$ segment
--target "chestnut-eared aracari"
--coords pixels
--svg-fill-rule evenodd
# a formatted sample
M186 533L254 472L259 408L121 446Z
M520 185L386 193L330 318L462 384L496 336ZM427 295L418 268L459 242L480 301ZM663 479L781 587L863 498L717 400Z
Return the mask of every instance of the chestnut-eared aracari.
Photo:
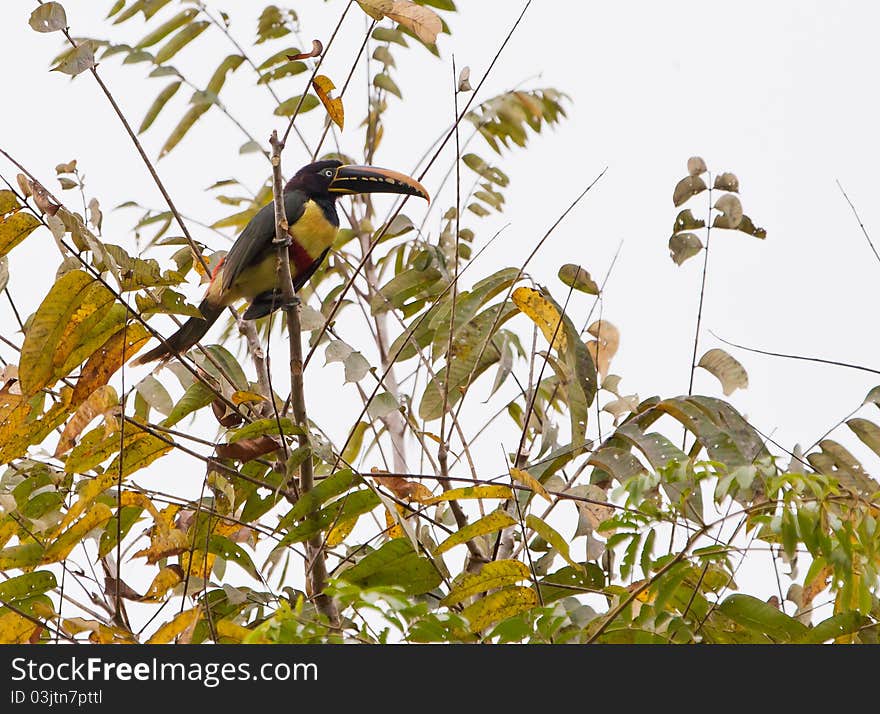
M394 171L370 166L345 165L334 159L309 164L300 169L284 188L283 197L291 241L288 249L294 290L298 291L313 275L329 251L339 229L339 220L335 204L336 198L341 195L368 193L390 193L414 195L429 200L427 192L416 180ZM265 316L283 305L282 292L278 284L277 251L273 243L276 223L273 204L269 203L258 211L245 227L228 252L214 270L204 298L198 307L202 317L192 317L160 345L135 359L132 364L137 365L183 353L200 340L226 307L246 298L250 303L242 316L247 320Z

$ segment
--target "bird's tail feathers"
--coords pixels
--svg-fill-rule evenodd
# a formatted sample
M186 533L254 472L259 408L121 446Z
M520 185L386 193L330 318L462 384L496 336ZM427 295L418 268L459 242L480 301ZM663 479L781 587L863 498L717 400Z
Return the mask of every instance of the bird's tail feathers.
M176 353L181 354L197 343L208 331L211 326L217 319L225 308L221 305L214 305L204 299L198 307L204 318L194 317L189 319L172 335L168 337L158 346L131 361L130 365L135 366L161 359L166 360Z

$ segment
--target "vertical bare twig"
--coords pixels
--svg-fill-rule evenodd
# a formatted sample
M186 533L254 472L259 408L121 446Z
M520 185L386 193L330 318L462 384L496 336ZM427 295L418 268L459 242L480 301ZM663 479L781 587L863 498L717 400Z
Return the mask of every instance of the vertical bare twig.
M273 175L273 199L276 223L274 243L278 251L278 270L288 331L290 355L291 401L295 421L302 431L298 438L301 446L308 446L308 424L304 394L303 373L303 360L299 308L293 285L288 248L290 241L282 191L281 164L281 154L284 144L279 140L277 131L273 131L270 140ZM324 593L327 580L326 561L321 539L319 535L308 540L306 546L307 559L306 568L307 589L315 599L316 607L335 626L339 621L337 606L333 600ZM311 459L307 457L300 466L299 487L302 494L308 493L313 487L314 476Z

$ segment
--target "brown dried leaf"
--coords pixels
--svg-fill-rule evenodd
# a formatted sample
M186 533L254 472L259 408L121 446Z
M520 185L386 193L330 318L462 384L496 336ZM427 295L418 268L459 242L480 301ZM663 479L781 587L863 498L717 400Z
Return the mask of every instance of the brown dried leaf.
M385 12L386 16L402 25L413 32L424 44L434 44L438 35L442 30L442 22L440 18L433 10L406 0L394 0L391 12Z
M698 176L707 171L707 166L703 158L698 156L695 156L688 159L687 168L689 175L694 176Z
M31 196L33 192L32 183L24 174L18 173L16 177L18 185L24 197L26 198Z
M737 193L739 190L739 182L737 177L734 173L726 172L716 176L713 187L715 189Z
M38 181L30 181L29 184L37 208L43 213L50 215L56 215L61 206L53 202L50 197L49 193Z
M316 57L322 54L323 50L323 46L320 40L314 38L312 50L309 52L305 52L292 55L287 55L287 59L291 61L299 61L305 59Z
M211 404L212 410L219 424L227 428L234 427L240 425L244 420L241 414L229 407L226 402L216 398Z
M681 265L687 260L699 254L703 247L703 245L699 238L694 233L677 233L670 238L668 246L670 251L670 256L677 265Z
M259 437L248 439L242 439L230 444L219 444L216 448L216 452L219 457L233 459L243 463L280 449L282 445L278 439L265 435Z
M698 176L691 175L679 181L674 190L673 197L673 202L676 207L680 206L694 196L700 193L708 188L703 179Z
M743 215L743 208L740 200L736 195L728 193L720 197L714 205L714 208L722 212L722 215L716 216L713 223L713 227L728 229L737 229L742 221Z
M474 90L470 82L470 68L467 66L461 70L458 81L458 91L463 92L468 92Z
M765 239L767 235L766 229L760 227L756 227L752 221L747 215L743 215L740 223L736 229L740 231L760 239Z
M611 360L619 349L620 334L618 328L606 320L598 320L590 325L587 332L598 339L586 342L587 349L600 375L603 376L607 373Z

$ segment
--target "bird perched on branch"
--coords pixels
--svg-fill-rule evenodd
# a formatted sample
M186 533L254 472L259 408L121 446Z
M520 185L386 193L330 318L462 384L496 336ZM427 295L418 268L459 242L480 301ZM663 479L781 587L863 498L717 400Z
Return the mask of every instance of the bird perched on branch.
M312 276L327 254L336 236L340 224L335 204L337 196L364 193L390 193L414 195L429 200L428 192L415 180L398 172L371 166L344 165L335 159L308 164L300 169L284 187L283 196L291 241L288 249L294 290L298 291ZM246 320L262 317L283 306L282 291L278 281L277 249L274 243L276 224L273 205L269 202L249 221L226 255L214 270L204 298L198 307L202 317L192 317L160 345L132 361L132 365L142 364L186 351L201 339L226 307L242 299L249 300L249 305L243 315Z

